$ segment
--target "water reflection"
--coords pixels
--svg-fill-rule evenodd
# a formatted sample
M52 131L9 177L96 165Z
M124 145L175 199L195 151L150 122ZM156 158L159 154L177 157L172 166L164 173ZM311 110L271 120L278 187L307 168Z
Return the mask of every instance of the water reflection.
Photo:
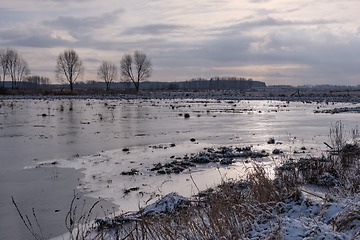
M132 136L144 136L149 134L151 130L149 125L150 121L150 117L151 113L149 106L142 106L140 101L135 101L132 105L122 104L121 107L121 113L119 121L121 131L124 135L129 137Z
M253 144L260 144L270 137L287 140L289 135L304 139L311 139L314 132L323 136L327 137L331 123L340 120L353 125L357 124L354 119L346 114L338 115L314 115L313 110L319 106L309 104L297 103L284 104L280 102L262 101L250 101L232 102L209 100L204 103L199 101L179 100L158 101L146 100L89 100L64 99L51 101L31 100L5 101L0 109L1 130L0 139L2 158L2 162L15 158L18 164L25 166L33 159L45 160L60 157L70 157L77 154L82 155L93 154L101 151L141 145L186 141L194 137L203 141L218 143ZM190 119L183 118L183 113L190 113Z

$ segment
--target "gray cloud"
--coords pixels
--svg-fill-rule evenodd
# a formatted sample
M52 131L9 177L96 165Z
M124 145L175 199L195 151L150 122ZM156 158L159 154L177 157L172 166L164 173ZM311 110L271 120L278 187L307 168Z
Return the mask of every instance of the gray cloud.
M287 28L285 29L270 31L264 36L254 36L243 34L235 34L231 35L218 33L214 39L210 39L197 43L193 50L185 50L175 49L171 54L179 57L173 65L178 68L196 66L200 75L203 68L229 68L228 73L224 70L215 71L210 69L206 74L233 75L241 75L246 73L240 70L230 70L234 67L261 66L285 66L289 65L298 66L300 69L291 69L281 68L278 70L269 68L266 76L269 79L280 81L285 78L287 83L295 85L301 83L314 84L321 83L340 84L344 82L355 84L360 74L359 68L360 64L360 39L354 35L350 35L344 38L318 29L305 29ZM250 77L256 76L258 73L253 70ZM166 61L162 61L164 65L170 65ZM257 43L261 44L255 49L254 47ZM324 21L318 21L319 24ZM292 82L288 81L292 78Z
M172 24L148 24L148 25L133 27L126 30L123 34L130 35L151 35L168 34L178 30L184 29L184 26Z
M253 39L252 37L248 37L244 36L238 37L223 36L213 40L204 41L204 42L200 44L200 48L194 51L188 52L194 57L198 57L204 59L211 60L214 62L222 64L227 63L231 63L231 62L240 64L247 61L249 59L249 55L250 45Z
M339 23L338 21L332 20L317 19L313 20L303 21L296 21L280 19L275 18L267 16L266 17L258 19L241 21L238 23L233 24L227 27L220 29L220 30L232 32L233 31L248 31L254 29L261 28L282 27L286 27L307 26L323 25L330 24Z
M66 30L70 32L87 31L85 30L100 29L105 27L105 26L113 24L113 22L117 20L120 14L124 12L124 9L119 9L109 13L105 13L99 16L79 17L65 16L61 16L54 20L43 21L43 25L59 29Z
M21 38L16 39L12 41L12 45L18 46L22 46L40 48L58 47L71 45L70 42L62 39L56 38L52 38L47 35L33 35L29 36L25 36Z
M319 35L316 30L294 30L293 26L304 25L312 25L333 23L333 21L321 20L307 21L303 22L299 21L289 21L267 17L267 18L254 21L245 21L238 24L234 24L224 28L210 29L216 34L212 34L212 38L198 42L194 42L194 48L196 49L189 52L192 56L221 62L242 61L259 61L260 64L269 54L273 54L274 61L278 61L290 60L297 61L297 57L306 47L306 45L313 45L317 43L311 40L314 34ZM269 29L260 36L249 34L249 30L272 26L283 26L287 28L281 29L276 28L272 30ZM254 52L251 48L254 43L263 42L268 38L267 43L263 45L259 52ZM329 35L325 38L337 38L333 35ZM286 52L282 49L292 49ZM295 52L300 47L300 52ZM271 60L269 56L269 61Z
M71 42L62 39L51 37L51 33L45 30L42 31L38 29L28 29L27 31L7 29L8 30L0 30L0 38L6 45L11 46L33 47L40 48L48 48L62 46L67 45Z
M2 26L6 26L11 24L15 22L18 22L26 20L27 18L26 14L23 13L25 12L19 11L18 11L6 8L0 8L0 23Z

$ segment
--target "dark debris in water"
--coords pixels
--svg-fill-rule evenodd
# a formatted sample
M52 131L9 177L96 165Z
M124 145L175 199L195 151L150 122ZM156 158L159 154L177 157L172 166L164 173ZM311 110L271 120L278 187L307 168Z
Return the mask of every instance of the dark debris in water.
M131 169L130 171L124 171L120 174L123 175L138 175L139 173L139 171L135 169Z
M56 161L52 161L54 162L42 163L37 164L36 168L40 168L42 166L56 165L59 163Z
M318 113L335 114L344 113L348 112L355 113L360 113L360 107L352 107L354 108L348 107L344 107L342 108L325 109L323 110L315 110L314 113Z
M270 138L267 143L270 144L275 144L275 139L274 138Z
M270 154L265 151L254 151L249 147L240 148L236 147L220 147L216 149L214 148L206 148L204 152L201 152L191 157L189 161L195 163L201 164L213 162L219 162L222 164L230 164L234 162L232 161L238 158L261 158L269 156L269 155Z
M124 192L125 196L126 195L133 191L137 191L141 188L137 187L131 187L133 188L125 189Z
M186 160L175 160L171 162L164 164L159 163L155 164L151 171L157 171L158 174L169 174L173 173L178 174L186 169L190 168L191 167L195 167L196 165Z
M167 149L169 147L174 147L177 145L174 143L172 143L168 145L153 145L151 146L150 144L149 148L156 149Z
M205 148L204 151L200 152L196 154L189 155L185 155L183 158L179 157L171 156L172 159L176 158L171 162L165 164L159 163L155 164L153 168L150 169L150 171L156 171L159 175L166 174L171 174L173 173L178 174L191 167L196 167L197 165L201 165L211 163L218 163L222 165L229 165L234 163L238 159L261 158L269 156L269 154L265 151L254 151L249 147L239 148L241 147L219 147L217 148Z

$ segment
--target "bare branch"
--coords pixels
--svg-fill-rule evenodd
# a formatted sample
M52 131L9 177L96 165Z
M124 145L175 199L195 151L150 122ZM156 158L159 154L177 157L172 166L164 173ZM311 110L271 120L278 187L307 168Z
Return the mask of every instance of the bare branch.
M138 51L137 50L132 58L132 56L128 54L124 55L124 56L121 61L121 76L122 74L124 80L133 83L135 87L136 91L138 91L140 86L140 82L144 81L151 76L152 69L152 65L150 59L149 60L145 54ZM137 71L135 73L135 75L133 71Z
M106 85L106 90L110 90L110 84L116 79L117 75L117 69L115 65L115 64L112 63L107 61L103 61L102 65L99 67L98 72L98 77L105 81Z
M78 78L83 75L84 69L83 64L78 55L73 49L67 49L62 53L58 56L56 68L55 72L58 79L62 81L66 81L69 83L71 91L73 90L73 83L75 83Z
M3 87L5 86L5 82L6 76L8 73L9 56L8 53L9 49L5 50L7 51L3 51L3 49L0 53L0 62L2 70L2 73Z
M121 73L125 80L126 81L128 81L135 82L135 81L132 69L133 61L132 56L128 54L125 54L121 61Z

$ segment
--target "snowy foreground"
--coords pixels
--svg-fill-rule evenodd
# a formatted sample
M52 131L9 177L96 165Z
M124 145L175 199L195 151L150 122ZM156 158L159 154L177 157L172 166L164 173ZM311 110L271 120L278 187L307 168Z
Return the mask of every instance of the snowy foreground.
M245 233L241 233L244 229L244 222L234 222L232 227L238 230L238 239L355 239L359 238L360 223L359 220L359 207L360 201L359 196L353 199L343 198L339 198L333 202L312 200L302 197L296 201L290 199L286 202L279 202L270 210L262 211L259 209L257 213L250 222L246 222L249 226ZM190 200L174 193L171 193L155 203L146 207L137 213L129 216L125 216L118 219L96 219L96 225L115 227L117 221L134 221L145 215L152 214L168 213L176 210L181 205ZM179 234L188 239L221 239L218 233L211 233L207 236L198 235L189 233L185 231ZM104 235L106 239L115 239L117 236L115 231L110 231ZM223 237L227 239L235 237L230 230ZM95 236L99 233L93 233L89 236Z
M360 234L359 209L360 200L358 196L347 198L337 197L336 199L326 200L319 199L317 200L302 196L297 199L289 199L283 202L261 204L255 203L251 207L248 214L257 214L250 217L233 216L223 215L222 218L229 218L233 221L230 228L226 223L226 219L220 220L225 226L218 226L223 232L213 232L218 228L212 229L212 220L207 219L212 216L208 216L205 212L203 217L196 221L202 221L205 219L209 223L199 222L197 227L206 229L204 232L188 231L184 228L175 234L169 236L174 236L185 239L358 239ZM131 215L125 215L109 219L96 219L95 223L89 224L93 230L86 228L86 232L80 232L80 239L122 239L137 228L141 228L140 224L134 226L134 222L141 221L145 218L149 218L150 222L153 215L160 216L165 218L169 216L177 217L174 212L182 208L186 208L192 201L175 193L170 193L154 203ZM149 232L132 234L137 238L143 235L150 239L154 239L150 229ZM162 233L155 234L155 239L167 239L168 237ZM57 239L69 238L69 234L66 234ZM78 234L79 229L74 229L74 236ZM170 223L171 219L167 227L171 228L174 223ZM158 223L154 223L156 229ZM235 230L239 232L232 232Z

